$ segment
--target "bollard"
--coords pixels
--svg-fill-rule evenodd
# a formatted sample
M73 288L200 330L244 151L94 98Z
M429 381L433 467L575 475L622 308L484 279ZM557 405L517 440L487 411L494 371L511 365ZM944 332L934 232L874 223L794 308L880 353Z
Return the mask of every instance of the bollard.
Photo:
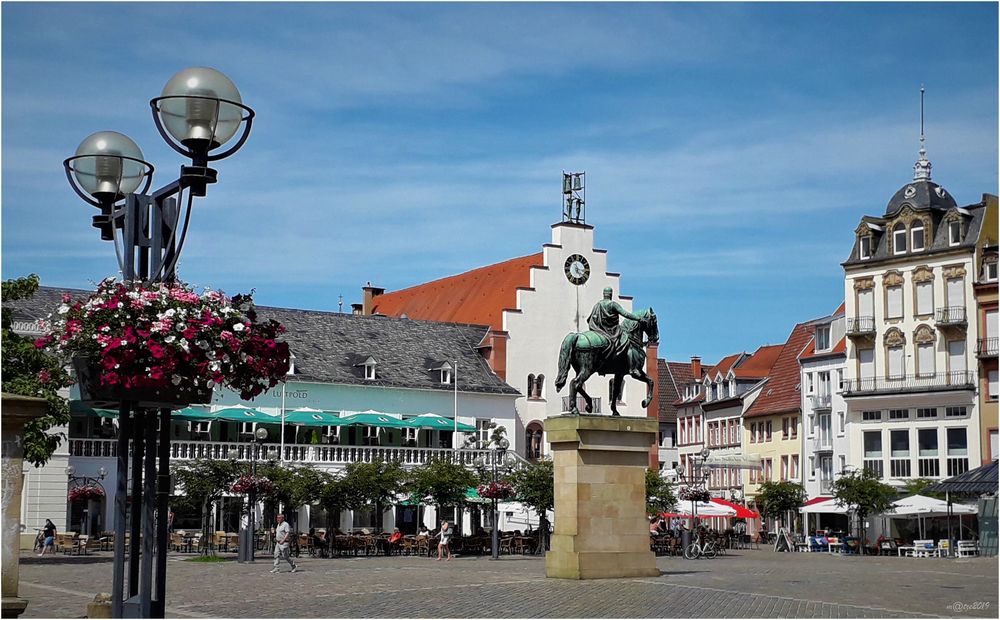
M112 618L112 607L111 602L112 598L109 593L99 593L94 597L94 601L87 604L87 618Z

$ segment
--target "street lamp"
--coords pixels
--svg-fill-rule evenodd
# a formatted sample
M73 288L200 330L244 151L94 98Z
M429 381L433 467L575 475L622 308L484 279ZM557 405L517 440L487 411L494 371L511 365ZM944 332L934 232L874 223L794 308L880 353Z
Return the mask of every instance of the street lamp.
M509 465L505 458L507 450L509 449L509 441L505 438L500 438L499 441L492 442L494 447L488 448L491 467L491 482L495 484L498 480L498 467L503 467L505 470ZM491 526L491 555L494 560L499 559L499 539L498 516L498 500L495 496L491 498L492 509ZM475 464L481 468L485 467L486 463L485 459L481 456L476 458Z
M679 465L674 470L677 474L679 480L689 487L703 490L709 478L709 473L705 467L704 464L710 453L709 448L705 448L697 454L691 454L691 460L693 464L691 478L686 477L686 469ZM692 516L691 521L693 530L697 523L697 503L692 499Z
M100 210L91 220L103 240L113 242L121 275L125 281L170 282L176 280L176 266L186 240L194 197L205 197L208 185L217 182L217 172L208 165L238 152L248 138L255 112L244 104L232 80L213 68L197 67L180 70L167 83L160 95L149 102L157 131L172 149L191 161L180 167L179 178L149 194L154 169L135 142L119 132L103 131L89 135L63 164L69 185L82 200ZM114 568L112 590L113 617L163 617L165 609L168 502L170 485L169 468L171 408L146 408L133 400L122 399L119 410ZM126 521L127 482L131 477L133 513L127 575L128 601L125 597L126 575L124 545ZM157 436L157 412L159 416L159 442ZM154 557L156 583L153 587Z
M257 477L257 453L262 447L263 443L268 437L268 431L262 427L258 427L254 433L255 443L255 447L252 452L251 469L252 481L249 497L249 516L248 520L249 530L249 549L248 562L255 562L256 533L255 515L257 499L256 495Z
M108 472L104 466L100 467L96 477L90 476L75 476L75 467L72 465L68 465L64 471L68 479L68 483L72 485L81 485L86 486L91 485L95 485L100 488L106 497L106 492L101 481L106 477ZM83 511L83 528L84 534L90 534L89 511L89 504Z

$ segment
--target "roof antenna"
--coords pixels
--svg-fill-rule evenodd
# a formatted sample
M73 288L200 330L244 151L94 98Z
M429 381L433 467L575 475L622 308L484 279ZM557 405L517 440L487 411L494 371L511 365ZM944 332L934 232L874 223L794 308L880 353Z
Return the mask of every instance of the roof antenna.
M924 98L925 88L921 84L920 93L920 148L918 152L918 160L914 166L914 181L931 180L931 164L926 157L924 125Z
M338 313L342 313L343 305L343 296L339 294L338 299Z

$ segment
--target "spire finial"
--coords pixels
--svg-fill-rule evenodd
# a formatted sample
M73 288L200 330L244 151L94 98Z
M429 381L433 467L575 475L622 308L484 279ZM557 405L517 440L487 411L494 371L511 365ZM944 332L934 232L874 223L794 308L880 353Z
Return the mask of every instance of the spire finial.
M925 89L922 83L920 90L920 147L918 153L918 160L914 166L914 180L931 180L931 163L926 157L924 123L924 97Z

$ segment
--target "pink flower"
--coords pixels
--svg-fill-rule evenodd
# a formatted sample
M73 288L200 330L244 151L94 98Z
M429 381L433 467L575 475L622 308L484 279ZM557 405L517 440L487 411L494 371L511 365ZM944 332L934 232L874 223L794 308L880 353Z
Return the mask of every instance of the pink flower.
M48 370L43 369L38 372L37 377L38 381L43 384L47 383L51 380L51 376Z

